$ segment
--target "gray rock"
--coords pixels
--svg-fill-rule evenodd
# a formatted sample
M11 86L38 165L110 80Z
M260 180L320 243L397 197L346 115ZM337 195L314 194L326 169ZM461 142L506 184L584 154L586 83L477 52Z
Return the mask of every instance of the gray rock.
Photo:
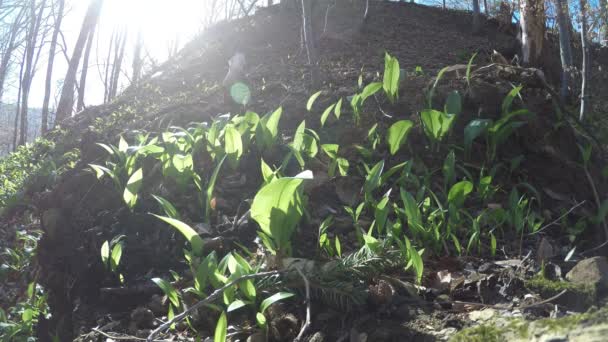
M586 284L595 286L599 289L608 289L608 258L601 256L581 260L571 271L566 274L566 279L573 283L584 285Z

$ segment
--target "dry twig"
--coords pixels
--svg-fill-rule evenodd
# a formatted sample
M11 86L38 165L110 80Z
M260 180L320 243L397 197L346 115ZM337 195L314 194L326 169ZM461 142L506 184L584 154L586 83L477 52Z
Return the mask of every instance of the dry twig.
M309 281L302 271L301 271L300 267L296 267L297 271L302 278L304 282L305 286L306 300L306 319L305 323L302 327L298 335L294 340L294 342L299 342L304 336L311 324L311 310L310 289L310 285Z

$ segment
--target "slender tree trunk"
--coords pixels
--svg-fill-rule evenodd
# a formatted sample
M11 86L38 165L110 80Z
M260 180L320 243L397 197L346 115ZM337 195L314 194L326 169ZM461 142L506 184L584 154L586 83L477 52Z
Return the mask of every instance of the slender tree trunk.
M554 3L556 10L556 18L558 26L560 49L560 54L562 69L560 95L562 100L566 100L568 98L570 91L573 67L572 52L570 30L568 26L569 24L566 16L567 0L555 0Z
M604 46L608 46L608 0L601 0L599 1L600 13L602 18L601 33L602 38L601 44Z
M543 47L545 28L545 11L544 0L520 0L520 16L521 36L522 58L524 64L534 66L539 66L541 63L541 59Z
M19 145L23 145L27 142L28 130L28 109L29 96L34 70L34 55L36 48L38 35L46 3L46 0L43 0L40 4L40 8L38 14L36 14L36 0L31 0L30 5L30 21L26 44L26 64L22 80L21 107L21 125Z
M489 16L488 2L487 0L483 0L484 6L484 11L486 16Z
M84 19L68 68L64 82L62 91L56 113L56 123L60 122L71 115L73 109L74 99L74 91L76 83L76 76L87 38L91 29L97 25L98 20L103 2L103 0L91 0L90 4Z
M87 43L83 60L83 63L81 71L81 75L79 84L79 88L77 106L77 111L81 111L84 107L84 98L86 91L86 85L88 70L90 55L94 38L96 27L94 26L90 31L88 36Z
M125 29L120 45L120 49L118 51L118 46L116 46L117 50L117 53L114 65L112 79L112 83L111 88L112 90L110 94L110 99L114 99L118 93L118 89L120 74L122 68L122 64L124 57L126 44L128 33L129 32Z
M10 30L9 40L6 45L6 48L2 57L0 61L0 101L3 96L4 85L10 64L11 58L13 55L13 53L18 46L16 39L19 35L21 23L25 9L23 9L17 16L14 20Z
M13 151L16 151L17 147L17 142L19 131L19 125L20 107L20 103L18 100L17 102L13 130ZM17 99L20 99L22 90L22 82L25 63L26 55L24 52L21 62L20 66L19 79L18 94Z
M582 121L584 118L586 103L586 86L588 74L588 53L589 53L587 45L587 4L586 0L580 0L579 2L581 14L581 39L582 55L581 80L581 93L580 97L581 99L579 120Z
M116 31L113 31L111 36L110 43L108 50L105 67L104 84L104 103L108 103L109 101L109 95L111 90L110 87L111 82L110 71L110 61L113 44L114 43L116 38L114 37L117 35Z
M473 0L473 31L474 33L478 33L481 29L480 6L479 0Z
M41 135L47 131L48 127L49 105L51 93L52 81L52 77L57 44L58 36L59 35L63 18L65 5L65 0L58 0L57 8L53 32L50 44L49 55L45 84L45 91L42 109Z
M142 33L140 30L137 35L134 51L132 67L133 71L131 83L137 85L141 76L142 69L143 65L142 51L143 43L143 38Z

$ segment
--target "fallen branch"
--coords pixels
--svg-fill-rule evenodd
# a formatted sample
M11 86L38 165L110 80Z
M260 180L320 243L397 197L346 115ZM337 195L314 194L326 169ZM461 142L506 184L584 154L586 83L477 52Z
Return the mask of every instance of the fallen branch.
M174 324L186 318L190 313L204 305L212 302L222 295L224 291L238 283L242 281L257 278L265 277L275 275L282 273L281 271L270 271L268 272L262 272L254 274L250 274L239 277L228 283L222 287L216 290L209 296L193 305L183 312L172 319L164 323L154 330L149 334L146 340L148 342L153 342L155 337L162 332L166 330Z
M296 267L297 271L302 278L304 282L305 286L306 300L305 298L306 304L306 320L299 333L293 342L299 342L304 336L311 324L311 310L310 289L310 285L309 281L302 271L301 271L300 267Z
M583 200L571 208L565 213L553 221L545 225L538 230L532 233L528 234L529 235L534 235L553 225L557 224L563 218L569 214L574 210L580 206L586 203L586 200Z

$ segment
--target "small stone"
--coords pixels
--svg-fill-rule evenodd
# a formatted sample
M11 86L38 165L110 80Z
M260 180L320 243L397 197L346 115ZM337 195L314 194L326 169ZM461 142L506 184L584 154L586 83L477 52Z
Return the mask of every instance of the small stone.
M323 342L324 340L324 335L323 333L319 331L314 334L313 335L309 340L309 342Z
M150 328L154 327L154 321L155 317L151 310L147 308L143 307L137 307L131 314L131 319L133 323L135 323L136 327L142 329Z
M573 283L583 285L592 285L599 289L608 289L608 258L601 256L585 259L577 263L577 264L571 271L566 274L566 279Z

